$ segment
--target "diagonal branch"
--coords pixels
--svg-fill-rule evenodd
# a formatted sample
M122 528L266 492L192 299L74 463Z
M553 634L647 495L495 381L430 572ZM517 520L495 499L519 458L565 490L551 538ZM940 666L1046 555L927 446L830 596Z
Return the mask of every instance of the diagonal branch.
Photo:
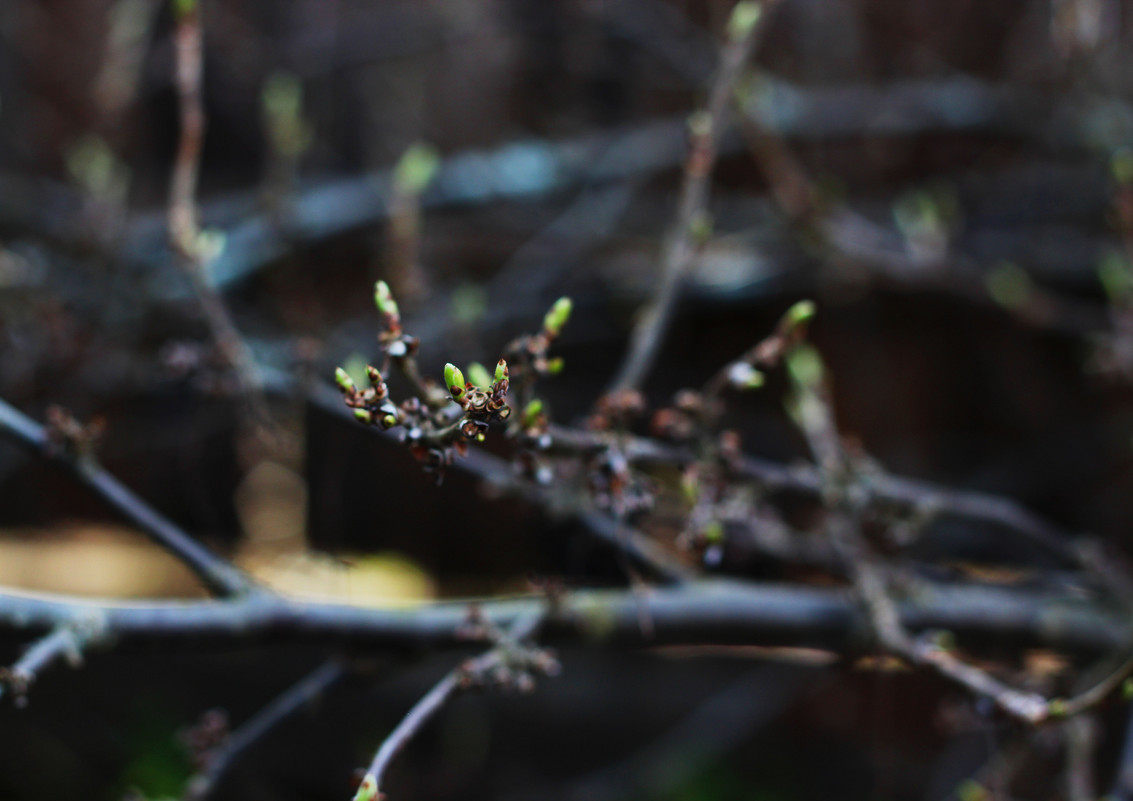
M761 25L755 19L734 34L724 49L705 109L693 117L691 151L687 161L675 219L662 246L660 277L656 292L641 313L632 333L628 352L611 386L611 393L636 389L648 372L660 349L678 297L681 282L694 263L698 230L702 230L707 211L710 179L715 163L728 109L743 67L752 53ZM760 8L741 1L733 11L733 21L742 7Z
M311 703L349 674L344 664L336 660L331 660L324 663L272 701L234 732L217 752L211 755L205 769L191 779L183 797L185 801L204 801L211 796L217 786L244 755L280 724Z
M220 596L235 596L262 591L261 587L249 576L199 542L136 495L91 457L74 453L70 449L53 447L44 428L0 398L0 435L10 438L26 448L62 465L81 482L93 490L124 518L134 524L156 543L172 554L192 570L213 593Z

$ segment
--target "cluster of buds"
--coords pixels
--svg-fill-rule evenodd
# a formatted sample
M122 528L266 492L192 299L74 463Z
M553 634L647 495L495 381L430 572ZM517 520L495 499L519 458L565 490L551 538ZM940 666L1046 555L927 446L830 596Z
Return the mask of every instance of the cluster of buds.
M632 468L620 448L608 447L596 454L587 473L591 495L596 506L618 515L631 515L652 509L655 500L653 489L648 479Z
M356 419L366 425L377 425L385 429L392 428L403 420L399 408L393 404L389 397L388 388L379 370L372 366L367 366L366 373L371 386L364 390L359 390L347 372L341 367L336 369L335 377L336 383L343 394L346 405L351 408Z
M466 380L461 370L451 363L446 364L444 372L445 384L453 401L460 405L464 413L460 428L464 438L482 441L491 421L505 421L511 415L511 409L506 403L509 384L509 369L505 359L500 359L496 366L492 383L485 388Z
M690 389L682 389L675 395L673 406L661 409L654 413L651 423L651 429L656 436L680 442L688 441L694 437L699 429L699 425L704 418L705 400L702 394Z

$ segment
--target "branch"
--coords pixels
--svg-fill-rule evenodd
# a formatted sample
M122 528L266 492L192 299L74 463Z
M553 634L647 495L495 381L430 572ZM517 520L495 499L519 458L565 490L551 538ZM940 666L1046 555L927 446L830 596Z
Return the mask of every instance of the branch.
M234 596L263 591L252 578L200 543L136 495L88 455L80 455L66 448L53 447L45 429L0 398L0 434L12 439L24 447L62 465L81 482L92 489L124 518L134 524L154 541L181 561L215 594L222 596Z
M181 131L171 179L168 215L168 225L170 240L179 262L190 278L213 339L223 358L234 369L245 397L258 420L265 421L270 419L263 396L261 382L255 362L221 296L206 277L208 263L217 254L208 252L217 246L206 242L199 227L196 194L204 136L207 123L202 96L203 70L203 38L199 0L182 0L174 5L177 17L174 46L176 61L176 85L179 103Z
M46 632L77 619L94 618L116 648L157 644L172 648L228 648L251 641L351 647L361 652L407 652L466 649L467 603L441 603L408 609L377 609L325 603L302 603L263 594L232 601L172 601L140 603L117 599L92 600L60 595L0 593L0 632ZM541 639L549 644L580 642L611 647L659 647L669 645L750 645L815 648L846 655L864 654L871 643L870 620L851 594L838 588L748 584L720 581L697 581L675 587L653 589L642 595L627 590L581 590L568 593L548 619ZM936 585L925 582L911 598L894 604L902 626L911 632L950 630L969 647L1043 647L1072 654L1108 656L1126 647L1133 630L1127 616L1100 602L1069 598L1064 592L1005 587ZM482 601L484 619L504 630L521 617L546 613L544 597ZM639 624L641 609L650 616L654 630L646 637Z
M103 634L97 618L88 618L72 623L64 623L31 645L24 654L3 676L4 681L14 694L19 705L25 703L27 690L42 670L61 659L76 667L81 663L83 648L101 638ZM2 696L4 687L0 684L0 696Z
M725 123L725 116L742 69L752 52L760 25L754 21L732 38L722 53L719 70L711 88L706 108L694 118L691 149L686 166L676 216L662 248L660 277L656 292L640 316L631 335L629 350L610 388L611 393L636 389L650 369L662 344L678 295L681 280L694 263L697 232L706 217L710 179ZM749 3L737 3L732 19L741 6L752 7Z
M386 798L381 789L387 771L393 760L417 733L457 692L486 684L497 671L525 670L537 668L539 662L548 660L542 652L522 644L535 632L541 621L541 615L530 615L518 619L508 634L504 635L494 648L479 657L467 661L448 673L418 702L379 747L355 797L355 801L369 801Z
M247 752L280 724L309 704L349 674L342 662L332 660L324 663L272 701L234 732L217 752L211 755L205 769L191 779L183 797L184 801L203 801L211 796L217 786L235 765Z

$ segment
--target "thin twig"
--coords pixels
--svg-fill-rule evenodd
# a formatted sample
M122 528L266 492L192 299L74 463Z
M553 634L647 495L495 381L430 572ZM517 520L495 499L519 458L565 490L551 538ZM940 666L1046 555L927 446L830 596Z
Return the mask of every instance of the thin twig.
M82 650L86 645L101 636L104 632L96 617L90 617L82 621L63 624L32 644L23 655L4 675L5 682L16 697L18 703L22 703L28 688L36 679L42 670L59 660L65 660L75 667L81 662ZM0 696L5 686L0 683Z
M211 591L220 596L236 596L263 590L252 578L207 548L132 492L89 455L83 456L73 453L69 449L52 447L45 429L0 398L0 434L14 440L26 448L61 464L85 485L92 489L120 514L140 529L156 543L172 554L194 572Z
M494 672L516 660L530 660L537 653L523 644L536 631L543 617L537 614L519 618L504 637L492 649L478 657L468 660L444 676L425 696L420 699L379 747L356 796L356 801L369 801L386 798L381 789L387 772L394 759L401 753L416 734L458 691L484 684Z
M211 796L217 787L245 754L278 726L296 713L315 701L329 689L350 674L345 665L336 659L325 662L277 697L231 734L223 746L210 756L206 767L189 781L183 798L187 801L203 801Z
M761 25L753 24L726 45L721 56L720 66L710 91L708 102L693 126L691 152L687 161L675 219L662 246L660 274L656 292L642 311L632 332L628 352L611 386L611 393L636 389L649 371L663 342L678 297L681 281L694 263L698 225L706 216L711 173L715 164L718 146L726 122L725 117L743 67L753 50Z

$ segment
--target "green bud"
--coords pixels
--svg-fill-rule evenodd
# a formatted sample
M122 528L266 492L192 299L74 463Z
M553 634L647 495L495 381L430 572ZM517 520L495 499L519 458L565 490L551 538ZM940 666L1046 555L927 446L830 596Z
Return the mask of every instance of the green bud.
M556 375L562 372L565 365L565 360L561 357L555 357L547 361L547 372L551 375Z
M367 773L363 779L352 801L374 801L378 796L377 780L373 773Z
M397 303L393 298L388 284L384 281L378 281L375 285L375 293L374 297L376 306L380 312L391 317L399 317L399 309Z
M466 382L463 373L456 366L451 363L446 363L444 370L445 385L455 399L464 394L464 389Z
M700 485L697 474L693 471L687 471L682 475L681 482L681 489L686 501L691 505L695 505L699 498L700 494Z
M813 318L816 312L816 306L811 300L804 300L796 303L788 309L783 318L785 325L790 329L809 323Z
M486 368L480 362L472 362L467 367L468 380L474 385L483 388L490 386L492 382L491 378Z
M722 543L724 539L724 528L721 522L717 520L713 520L706 525L702 533L705 540L708 544L715 545Z
M364 424L371 424L373 420L372 413L365 409L354 409L353 412L356 419Z
M197 12L197 0L175 0L174 5L174 12L175 16L178 20L182 20Z
M1110 166L1112 175L1115 181L1122 185L1133 183L1133 152L1126 148L1120 148L1112 155Z
M381 418L381 423L382 427L388 430L398 424L398 420L396 416L392 414L387 414Z
M367 365L366 370L367 378L373 387L378 388L383 382L383 378L379 370L373 366Z
M957 797L962 801L987 801L991 796L987 789L982 785L974 780L968 779L961 783L956 792Z
M440 164L440 160L436 150L426 143L415 143L408 148L402 156L395 169L395 182L397 189L401 192L412 195L418 195L426 189L435 176Z
M501 358L496 365L494 378L496 382L504 381L509 379L509 371L508 366L505 360Z
M825 371L821 357L814 347L806 345L793 348L786 358L786 365L789 373L794 382L802 389L811 390L817 389L822 383Z
M1004 261L995 266L986 276L985 281L988 292L996 302L1005 308L1014 310L1024 307L1030 300L1034 286L1029 274L1022 268L1011 262Z
M1049 701L1047 707L1048 714L1050 718L1061 718L1066 716L1068 712L1065 700L1057 698Z
M543 402L537 398L530 401L524 409L523 418L524 427L532 427L536 422L543 409Z
M552 336L558 336L562 328L568 320L572 311L572 300L565 296L558 299L544 317L543 326L545 331Z
M356 391L356 387L354 382L346 370L341 367L337 367L335 373L335 381L342 392L348 393Z
M728 38L735 43L741 41L750 35L758 22L762 12L762 5L754 0L741 0L733 8L727 26Z

